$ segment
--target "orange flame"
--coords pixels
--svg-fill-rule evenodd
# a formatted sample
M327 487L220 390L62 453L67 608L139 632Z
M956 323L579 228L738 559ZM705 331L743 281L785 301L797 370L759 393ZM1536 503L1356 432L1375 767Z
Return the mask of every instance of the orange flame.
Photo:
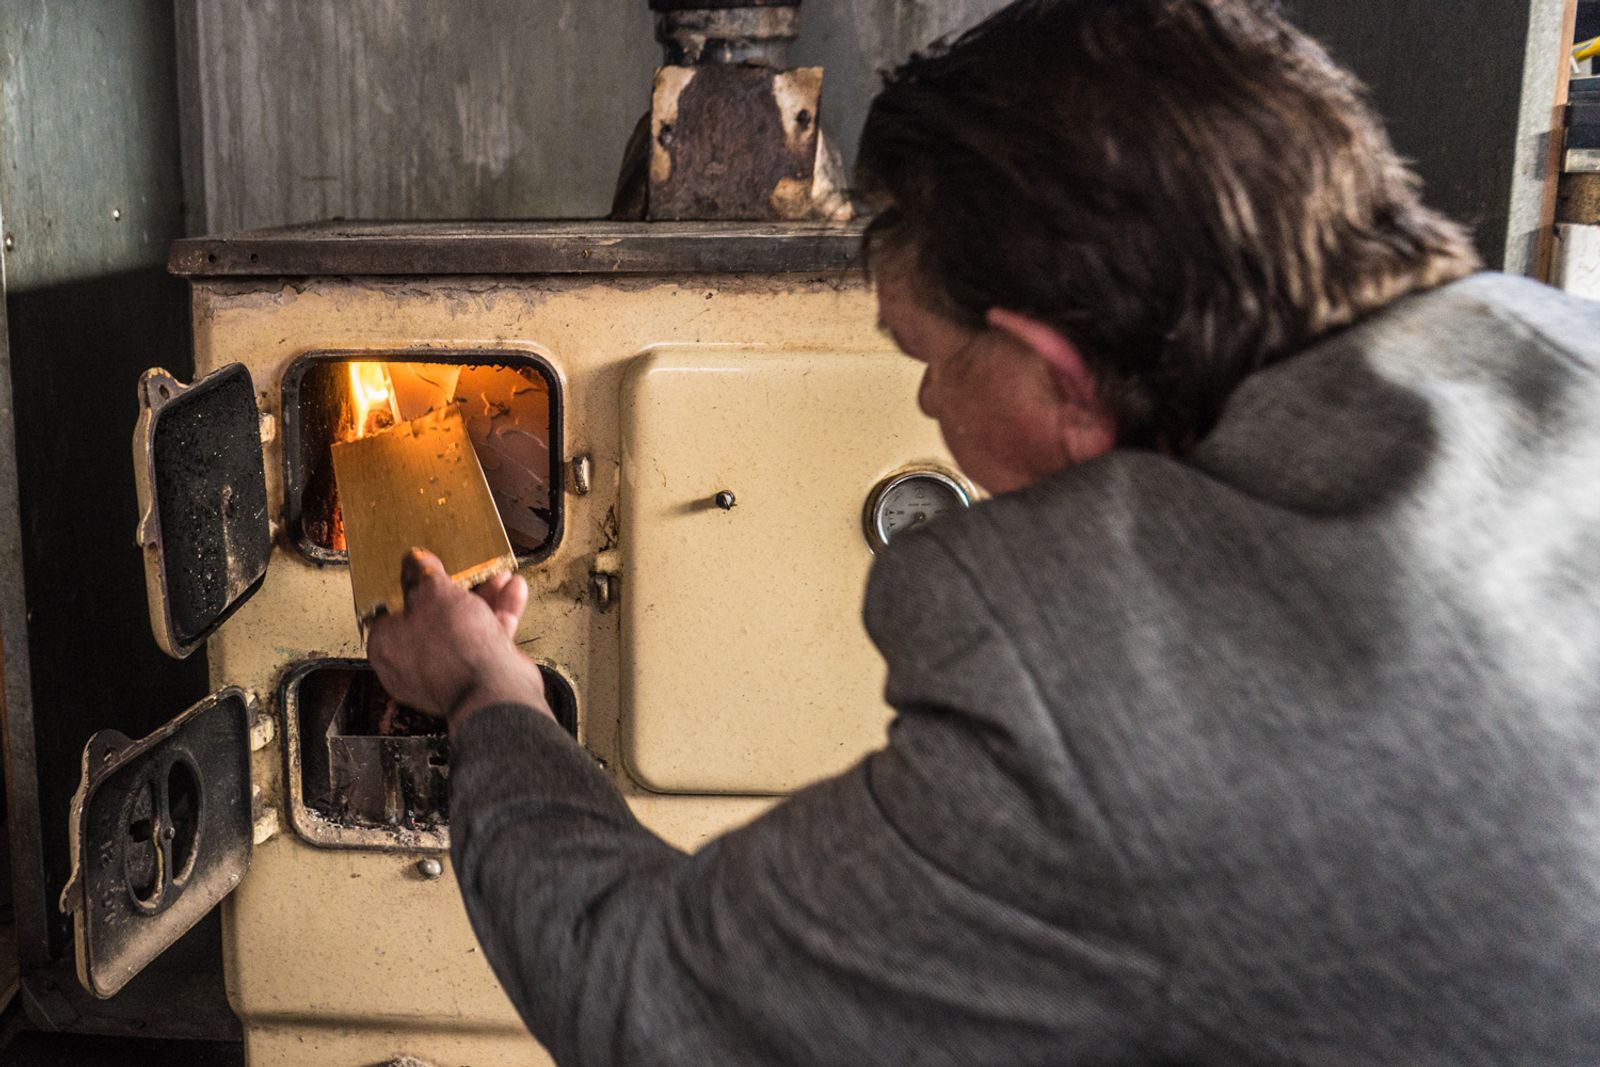
M353 409L353 438L365 437L397 422L394 402L394 392L386 364L379 362L352 362L347 363L350 383L350 393Z

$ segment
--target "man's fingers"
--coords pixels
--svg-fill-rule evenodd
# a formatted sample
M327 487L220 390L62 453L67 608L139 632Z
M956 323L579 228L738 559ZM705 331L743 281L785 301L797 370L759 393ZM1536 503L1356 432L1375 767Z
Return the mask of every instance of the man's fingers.
M480 584L474 592L489 605L508 636L514 637L522 614L526 607L528 599L528 589L526 581L516 574L499 574Z
M407 587L416 586L433 577L448 580L448 576L439 558L428 550L418 547L413 547L402 560L402 584Z
M481 597L493 604L514 576L510 573L498 573L490 577L478 585L474 591Z
M434 583L441 581L448 583L449 577L437 555L420 548L412 548L401 562L401 582L407 608Z
M515 639L522 615L528 603L529 593L527 582L521 576L513 575L501 593L499 602L495 607L496 614L509 638Z
M366 638L367 654L369 661L374 663L383 657L386 644L388 639L387 634L392 621L388 615L382 613L368 624L366 631Z

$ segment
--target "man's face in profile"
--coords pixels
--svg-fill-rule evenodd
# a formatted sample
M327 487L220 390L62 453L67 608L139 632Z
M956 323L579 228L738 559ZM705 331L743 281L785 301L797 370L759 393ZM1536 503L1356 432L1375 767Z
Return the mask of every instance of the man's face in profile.
M1010 312L990 311L986 326L974 330L932 309L920 295L916 277L903 256L884 262L876 277L880 324L904 354L926 365L917 400L922 411L939 422L944 441L964 473L990 494L997 495L1024 488L1060 470L1106 451L1113 444L1114 428L1074 347L1049 327Z

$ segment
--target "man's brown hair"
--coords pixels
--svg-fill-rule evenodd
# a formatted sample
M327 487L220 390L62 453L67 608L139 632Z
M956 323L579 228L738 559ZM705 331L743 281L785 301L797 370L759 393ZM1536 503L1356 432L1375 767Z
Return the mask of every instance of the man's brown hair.
M1420 180L1396 155L1357 83L1315 43L1259 0L1020 0L961 36L916 56L890 75L866 118L857 178L868 204L881 209L868 230L869 251L904 253L934 308L976 327L992 306L1018 311L1050 323L1080 348L1116 416L1121 444L1184 449L1208 432L1235 386L1247 375L1406 294L1459 278L1478 266L1469 239L1459 226L1420 204Z

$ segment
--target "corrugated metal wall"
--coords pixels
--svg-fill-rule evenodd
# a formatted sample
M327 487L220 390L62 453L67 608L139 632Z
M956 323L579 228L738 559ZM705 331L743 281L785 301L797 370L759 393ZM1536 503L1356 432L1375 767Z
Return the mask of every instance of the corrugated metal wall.
M0 27L0 203L6 214L5 280L12 292L164 262L167 245L181 230L178 118L173 97L173 27L166 0L6 0Z
M218 231L335 217L594 217L607 211L624 141L644 108L659 53L644 0L176 0L187 65L186 180L190 231ZM1402 151L1417 161L1434 203L1475 226L1486 261L1528 270L1543 197L1545 139L1564 0L1406 0L1285 0L1286 9L1370 84ZM964 27L1004 5L1002 0L806 0L796 61L826 66L825 122L850 157L880 70L936 37Z
M595 217L607 212L625 141L648 102L652 75L661 58L646 0L178 0L180 35L187 47L190 229L210 232L335 217L399 218ZM823 119L850 156L879 70L917 46L1004 6L1000 0L808 0L794 59L827 67Z

